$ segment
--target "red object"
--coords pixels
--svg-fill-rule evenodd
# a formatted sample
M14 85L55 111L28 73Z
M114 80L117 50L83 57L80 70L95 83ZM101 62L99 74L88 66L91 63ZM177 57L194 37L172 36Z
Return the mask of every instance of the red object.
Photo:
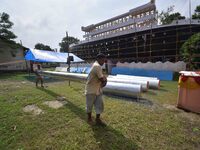
M196 72L196 73L200 75L200 71Z
M194 81L200 85L200 77L195 77L194 79L196 80Z
M188 76L181 75L181 81L185 82L186 80L187 82Z
M178 93L178 98L177 107L180 108L194 112L199 113L200 113L200 93L199 95L200 91L200 86L196 88L191 88L183 87L179 86ZM192 76L180 76L180 79L185 81L187 80L187 83L191 84L198 83L200 82L200 77Z

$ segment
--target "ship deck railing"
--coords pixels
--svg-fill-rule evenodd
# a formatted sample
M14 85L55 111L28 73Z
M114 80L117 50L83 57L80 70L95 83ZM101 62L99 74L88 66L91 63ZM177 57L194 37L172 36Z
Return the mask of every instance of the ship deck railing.
M108 38L116 37L119 36L133 33L147 30L155 29L157 28L168 27L176 25L180 26L181 25L191 25L189 24L193 25L198 24L200 25L200 19L186 19L182 20L174 20L171 24L163 25L155 25L144 27L138 27L134 29L135 28L125 30L123 31L118 32L107 35L102 36L84 40L81 41L77 44L76 45L82 44L95 41L102 40Z

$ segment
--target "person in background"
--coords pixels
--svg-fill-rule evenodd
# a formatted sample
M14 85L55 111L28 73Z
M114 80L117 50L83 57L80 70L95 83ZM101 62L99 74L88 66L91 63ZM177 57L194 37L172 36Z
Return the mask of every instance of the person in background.
M102 122L100 118L100 116L104 109L104 105L102 95L102 89L105 85L106 87L107 80L106 76L103 75L102 66L105 63L106 57L104 54L98 54L96 58L96 60L92 66L91 70L88 76L85 89L86 99L86 109L88 117L88 123L92 124L91 123L93 122L92 117L92 109L94 104L96 115L96 124L103 125L105 125L106 124Z
M38 83L40 80L41 84L41 87L44 88L43 81L43 76L41 75L42 69L41 64L37 62L36 61L33 65L33 70L36 75L36 87L38 87Z

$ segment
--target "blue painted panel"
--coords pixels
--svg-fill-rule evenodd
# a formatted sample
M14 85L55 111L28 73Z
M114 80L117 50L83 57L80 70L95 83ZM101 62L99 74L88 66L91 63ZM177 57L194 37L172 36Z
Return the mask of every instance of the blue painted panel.
M70 70L70 72L77 73L84 73L89 74L91 68L89 67L71 67Z
M171 71L167 71L151 70L140 69L134 68L118 67L113 67L112 70L111 74L113 75L120 74L128 75L141 76L152 77L156 77L161 80L167 80L172 81L173 79L173 72Z

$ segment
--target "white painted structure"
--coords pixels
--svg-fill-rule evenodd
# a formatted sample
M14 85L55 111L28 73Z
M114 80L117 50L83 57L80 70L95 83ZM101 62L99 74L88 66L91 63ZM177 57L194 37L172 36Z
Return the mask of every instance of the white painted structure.
M133 33L142 31L164 27L168 27L176 25L179 26L191 24L192 25L196 25L200 24L200 20L198 19L192 19L174 20L171 24L163 25L159 25L158 22L158 18L156 9L155 0L152 0L148 3L132 9L127 12L122 14L106 20L98 23L96 24L92 24L85 27L82 26L81 28L85 33L86 34L82 37L86 39L78 43L81 44L94 41L98 41L98 40L110 38L119 36ZM74 44L73 43L70 47L74 46Z
M136 63L134 62L130 63L124 62L126 63L117 62L116 67L120 67L133 68L141 69L150 70L158 70L169 71L178 72L184 70L186 70L186 63L182 61L180 61L173 63L168 61L163 63L164 62L157 61L159 62L151 63L153 62L142 63L140 62Z
M82 27L82 31L86 32L85 33L84 37L86 41L90 41L97 40L102 38L116 36L123 32L123 31L126 32L134 31L144 28L150 28L153 26L157 25L157 21L155 0L150 0L152 1L148 3L133 9L129 10L129 12L125 13L120 15L101 22L96 24L94 24L84 27Z

